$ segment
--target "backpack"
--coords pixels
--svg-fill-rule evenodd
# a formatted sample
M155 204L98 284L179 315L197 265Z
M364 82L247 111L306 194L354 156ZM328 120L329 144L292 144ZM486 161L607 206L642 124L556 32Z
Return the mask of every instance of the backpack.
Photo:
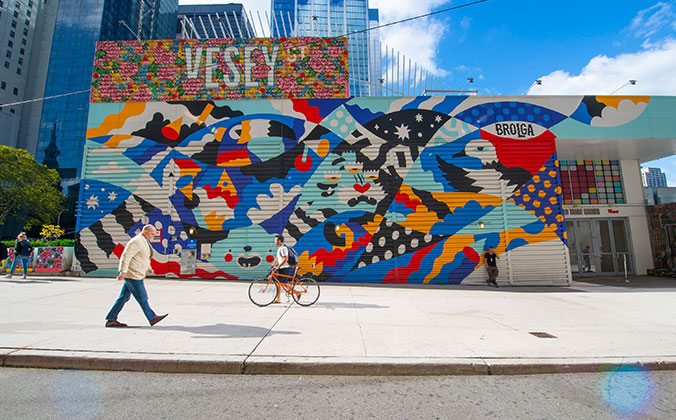
M16 250L16 254L18 255L25 256L31 256L33 251L33 247L31 246L29 241L25 241L29 243L26 247L22 242L24 241L19 241L18 243L19 247L20 248Z
M288 259L287 261L290 266L295 266L298 262L298 255L294 248L287 245L285 245L288 251Z

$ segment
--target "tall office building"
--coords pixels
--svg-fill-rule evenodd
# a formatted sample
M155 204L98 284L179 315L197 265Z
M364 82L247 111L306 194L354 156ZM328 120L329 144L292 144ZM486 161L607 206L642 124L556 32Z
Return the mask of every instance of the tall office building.
M307 36L332 37L337 36L348 36L348 44L350 83L350 96L368 96L376 94L378 80L373 75L379 73L381 66L379 55L373 55L371 46L372 31L368 31L369 27L377 26L378 16L377 9L369 9L367 0L272 0L271 32L273 37L288 36L300 37Z
M242 4L229 4L205 5L183 5L178 7L178 21L176 39L236 38L236 39L257 37Z
M667 187L667 183L666 176L659 168L641 168L641 172L642 182L644 187Z
M0 68L0 104L8 104L0 107L0 144L25 149L32 153L35 151L36 132L30 132L30 128L38 125L41 104L27 101L43 96L46 73L46 62L45 57L49 52L57 2L48 2L44 0L12 1L0 0L0 42L3 67ZM35 119L36 110L38 120Z
M89 104L89 92L94 62L95 45L97 41L148 39L171 39L175 37L178 0L59 0L57 9L44 97L54 97L43 102L37 143L36 160L58 170L64 186L77 183L82 160Z

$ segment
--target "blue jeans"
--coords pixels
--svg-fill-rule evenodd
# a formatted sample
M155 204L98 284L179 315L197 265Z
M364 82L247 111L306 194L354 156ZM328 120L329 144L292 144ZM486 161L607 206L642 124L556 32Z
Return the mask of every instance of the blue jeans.
M22 264L23 274L27 275L28 264L30 263L31 257L27 256L15 255L13 261L9 274L12 275L15 271L19 262Z
M116 320L119 313L132 294L141 307L146 317L149 321L155 318L156 316L155 312L149 307L147 293L144 284L142 280L125 279L119 298L116 301L106 317L108 321Z

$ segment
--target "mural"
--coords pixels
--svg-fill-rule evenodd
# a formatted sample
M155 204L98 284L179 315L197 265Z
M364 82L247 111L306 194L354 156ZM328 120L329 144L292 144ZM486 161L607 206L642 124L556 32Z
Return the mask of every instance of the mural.
M118 41L102 41L97 43L91 87L90 102L155 101L260 98L327 98L348 96L348 71L347 38L257 38L237 40L233 39Z
M275 254L274 235L282 233L298 252L301 270L325 281L428 283L459 283L478 273L484 251L491 245L501 254L526 247L558 246L568 254L554 132L574 119L575 129L594 128L582 97L566 97L553 107L541 98L520 98L520 102L488 98L455 96L441 97L268 100L91 104L81 195L77 256L84 271L93 274L116 270L118 258L126 241L146 223L152 223L161 231L154 244L153 270L158 274L205 278L250 279L265 273ZM181 256L195 248L197 261L195 274L181 274Z

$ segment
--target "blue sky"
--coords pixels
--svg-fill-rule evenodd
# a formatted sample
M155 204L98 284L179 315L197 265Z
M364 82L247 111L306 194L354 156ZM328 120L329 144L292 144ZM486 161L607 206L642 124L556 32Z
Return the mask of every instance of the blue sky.
M465 88L476 90L481 95L560 94L608 94L621 87L618 93L630 95L676 95L676 0L653 1L605 0L570 0L563 2L528 0L489 0L483 3L427 18L383 29L381 33L382 41L442 78L447 89L462 89L470 76L475 80ZM381 24L467 3L472 1L414 0L369 0L370 7L379 9ZM662 168L671 186L676 186L676 157L669 157L643 165ZM248 10L264 12L270 10L270 0L241 0ZM180 4L210 4L216 1L180 0ZM542 80L542 85L532 85L537 78ZM635 85L626 84L631 78L637 81Z

